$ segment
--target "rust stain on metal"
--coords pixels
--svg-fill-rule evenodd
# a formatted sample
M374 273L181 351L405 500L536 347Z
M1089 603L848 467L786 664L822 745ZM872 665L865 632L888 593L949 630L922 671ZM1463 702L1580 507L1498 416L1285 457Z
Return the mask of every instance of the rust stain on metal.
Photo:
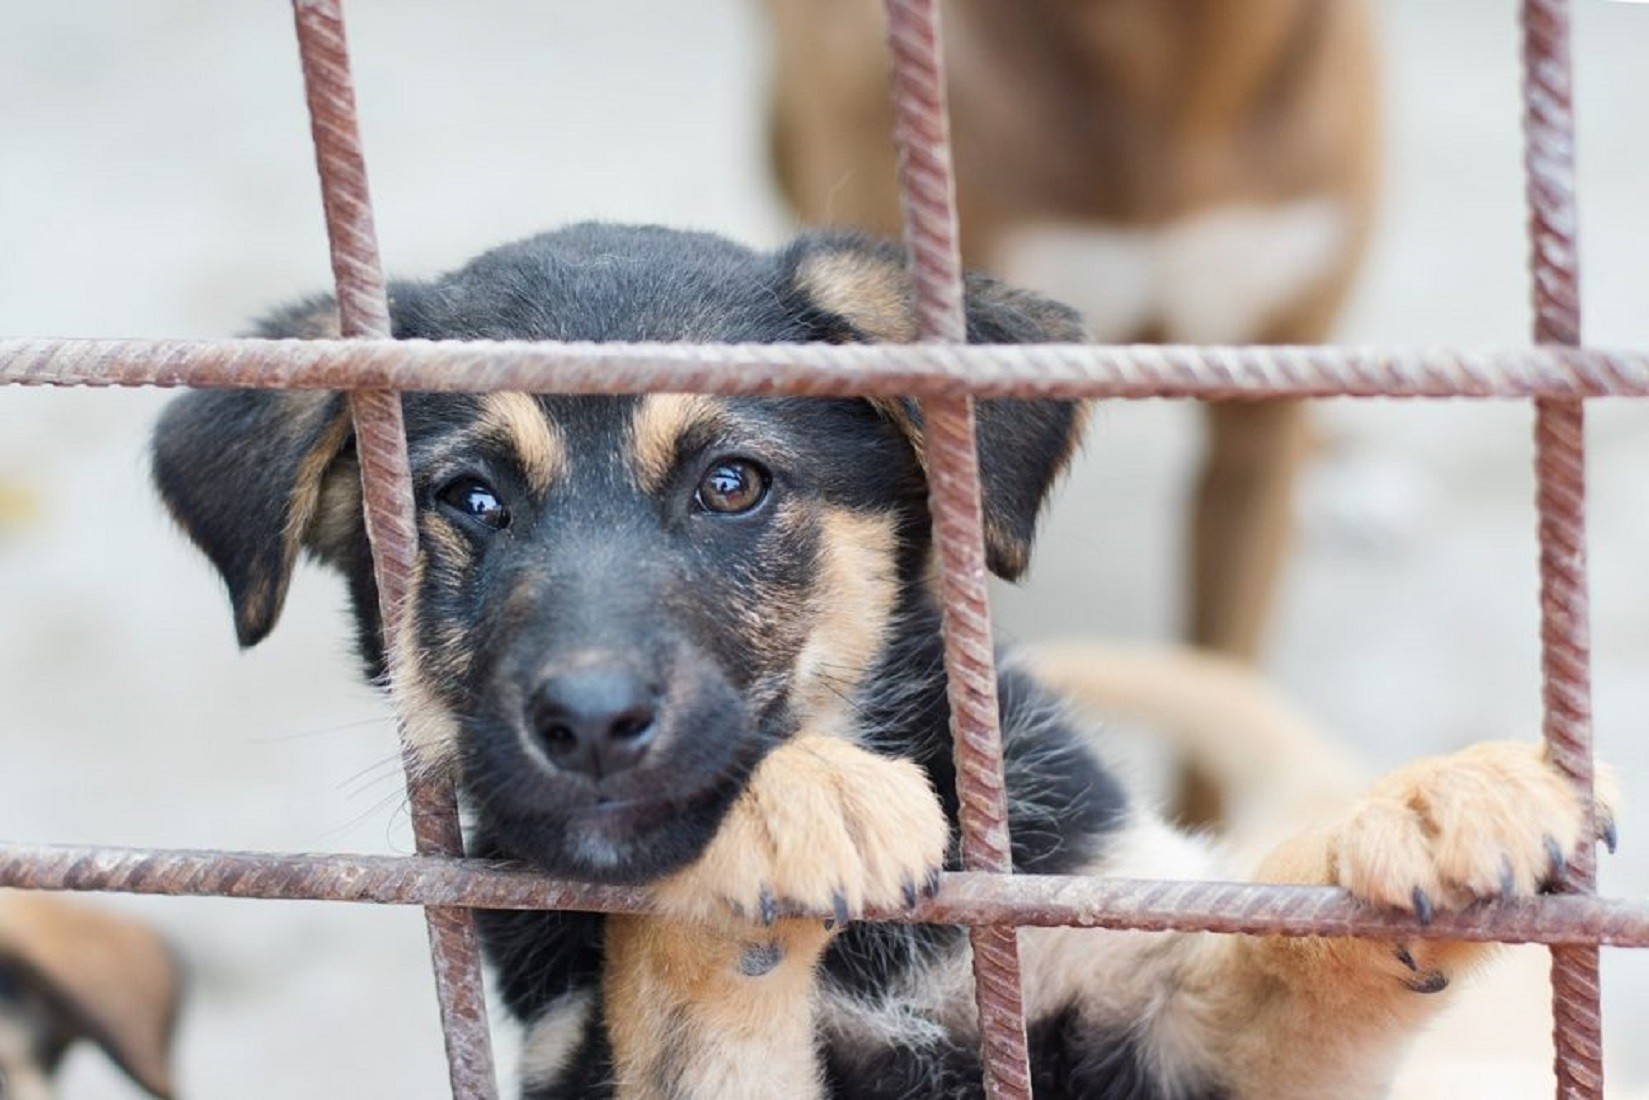
M588 394L660 391L763 395L1040 397L1126 399L1169 397L1248 399L1348 396L1416 399L1649 397L1649 353L1549 346L1517 349L1023 345L740 345L386 341L146 340L0 338L0 384L75 386L180 386L319 389L363 388L436 392L530 391Z
M1578 895L1535 897L1436 915L1426 926L1404 913L1373 909L1335 888L1241 883L1164 881L962 872L944 875L938 894L915 909L868 913L866 920L981 925L1011 924L1244 934L1428 938L1502 942L1649 946L1649 903ZM34 889L503 909L644 912L652 905L646 888L602 886L557 880L520 866L437 856L332 855L14 845L0 847L0 886ZM791 911L785 915L827 917Z
M939 559L947 690L956 764L963 865L970 871L1012 872L983 526L973 398L963 395L924 397L921 402L935 543ZM933 343L966 343L966 326L938 2L934 0L887 0L888 35L892 56L892 91L900 192L918 341ZM1013 926L975 926L970 934L985 1091L992 1100L1030 1100L1031 1086L1017 932Z
M1594 765L1591 720L1588 606L1585 542L1584 406L1579 400L1537 400L1535 432L1540 569L1544 734L1552 762L1572 779L1587 805L1592 802ZM1524 129L1534 340L1539 345L1579 346L1581 334L1569 19L1568 0L1523 0ZM1559 1100L1599 1100L1603 1095L1599 953L1595 946L1567 946L1552 949L1555 1070ZM1561 887L1570 893L1591 894L1595 888L1595 847L1586 843L1567 867Z
M293 8L328 235L341 332L344 337L389 338L391 329L386 287L374 225L340 0L297 0ZM361 469L364 520L373 558L391 698L396 699L399 623L410 592L417 551L417 533L401 398L390 389L352 389L349 399ZM477 931L472 911L460 908L428 908L426 917L453 1094L485 1100L497 1096ZM415 842L419 852L462 856L463 846L452 779L420 767L415 748L405 739L403 723L402 748Z

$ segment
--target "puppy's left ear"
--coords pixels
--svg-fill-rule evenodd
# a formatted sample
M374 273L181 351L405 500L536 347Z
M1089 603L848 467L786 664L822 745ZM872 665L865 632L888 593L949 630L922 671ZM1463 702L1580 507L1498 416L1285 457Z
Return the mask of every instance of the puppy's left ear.
M157 1097L173 1096L172 1047L182 995L181 968L164 942L147 925L124 915L47 895L0 890L0 960L11 960L52 1010L62 1042L90 1038L138 1084Z
M297 559L313 530L327 474L351 437L348 410L343 395L317 391L198 390L176 397L163 413L153 436L153 478L170 512L221 573L230 595L241 646L255 645L269 633L278 618Z
M1038 516L1051 488L1068 463L1079 440L1085 417L1085 406L1075 401L998 399L977 402L977 442L981 473L987 561L992 571L1008 580L1018 579L1027 567ZM911 286L900 247L852 233L805 234L780 254L781 273L794 310L811 339L837 343L913 341L916 337ZM968 342L983 344L1085 342L1081 316L1073 309L982 275L965 276L965 307ZM911 400L877 399L871 402L907 436L919 461L926 463L920 408Z

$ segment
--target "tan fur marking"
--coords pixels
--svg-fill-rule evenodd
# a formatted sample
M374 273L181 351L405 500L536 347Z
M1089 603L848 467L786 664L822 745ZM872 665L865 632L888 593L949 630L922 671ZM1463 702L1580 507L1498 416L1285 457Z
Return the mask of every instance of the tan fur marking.
M301 457L288 502L286 526L282 534L282 563L278 574L258 576L237 614L237 625L244 634L256 624L273 622L284 599L296 559L312 524L327 469L337 456L351 429L351 421L347 415L335 415L318 441ZM286 395L291 404L286 416L300 438L309 428L308 420L322 414L331 398L329 394L312 394L299 397Z
M813 970L828 937L815 921L780 920L770 928L751 927L742 938L720 928L615 914L607 919L603 991L619 1096L632 1100L704 1100L740 1096L812 1097L822 1092L813 1050ZM752 978L739 972L740 958L747 946L758 944L781 952L779 964L767 974Z
M896 598L894 518L832 509L823 516L820 534L821 560L813 590L814 616L811 631L796 661L794 695L800 710L812 722L843 722L859 684L882 647Z
M324 561L336 562L352 542L362 523L362 493L358 462L353 457L341 458L325 477L312 522L304 543Z
M836 314L873 339L882 342L907 343L917 339L909 284L903 268L875 255L846 250L822 252L805 258L798 267L795 278L797 288L821 309Z
M703 395L658 394L643 396L633 415L630 446L632 461L638 485L645 491L652 492L660 488L674 466L679 439L694 425L711 419L724 407L717 399Z
M879 757L833 735L804 734L775 749L764 759L700 860L659 885L654 893L668 917L609 917L603 989L621 1096L632 1097L712 1098L753 1095L813 1097L820 1089L814 1054L814 967L831 936L818 921L783 919L768 927L754 923L765 896L783 904L829 912L839 896L854 914L869 906L900 906L908 886L920 884L941 865L948 840L948 824L926 777L913 762ZM753 945L778 948L781 958L774 970L755 978L740 973L741 956Z
M408 600L403 610L395 644L399 660L393 684L397 713L404 717L406 742L413 747L416 766L425 775L449 774L454 762L459 731L456 720L441 701L424 668L416 598ZM427 554L420 550L415 561L409 591L415 594L421 590L427 564Z
M564 443L558 431L546 416L538 401L529 395L518 393L491 393L483 397L479 425L485 433L494 434L508 441L520 463L530 489L542 494L564 471L567 459Z
M453 562L462 565L471 559L471 543L448 522L431 519L421 525L420 536L434 549L439 549L442 553L443 565L449 569Z

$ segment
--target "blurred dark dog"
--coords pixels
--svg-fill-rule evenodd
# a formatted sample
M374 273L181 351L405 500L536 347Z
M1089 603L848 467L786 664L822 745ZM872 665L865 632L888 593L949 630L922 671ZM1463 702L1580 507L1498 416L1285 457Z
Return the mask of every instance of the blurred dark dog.
M504 1001L529 1026L522 1076L531 1097L981 1096L966 936L957 928L852 922L865 908L912 905L955 860L956 805L919 407L900 400L410 393L404 401L420 542L398 676L423 767L454 770L477 819L472 851L594 881L653 884L660 916L524 912L482 914ZM1483 955L1481 945L1128 934L1052 927L1020 931L1037 1093L1045 1097L1360 1097L1380 1094L1407 1038L1434 1012L1451 977ZM391 286L397 338L848 343L912 339L910 292L898 250L851 235L807 235L770 254L707 235L587 224L498 249L439 279ZM179 397L156 430L155 476L171 511L226 579L241 642L252 645L273 628L297 557L305 549L348 578L368 674L382 673L384 654L347 403L340 394L226 390ZM1267 880L1341 884L1370 901L1422 914L1538 889L1583 838L1586 817L1569 785L1532 745L1494 744L1405 768L1319 829L1291 837L1258 866ZM1026 873L1217 879L1222 865L1202 843L1171 830L1101 757L1099 733L1017 662L1001 663L1001 709L1015 870ZM988 564L1010 580L1026 570L1038 514L1080 434L1081 410L1071 401L981 401L978 432ZM977 342L1072 340L1080 333L1074 312L985 277L967 281L968 335ZM320 298L276 313L262 333L301 338L336 334L334 307Z
M174 1027L181 999L181 975L171 952L149 927L128 917L53 896L0 890L0 1095L9 1100L44 1100L52 1095L51 1077L70 1048L81 1039L97 1044L132 1080L157 1097L173 1096L170 1062Z
M1318 343L1327 339L1365 248L1373 213L1378 143L1376 63L1365 0L946 0L943 11L962 249L967 264L1076 305L1095 339L1109 343ZM785 198L805 223L896 235L900 228L882 0L764 0L775 30L771 159ZM1207 405L1208 448L1194 514L1188 637L1201 645L1251 660L1257 652L1292 523L1292 487L1307 442L1301 406L1287 401Z

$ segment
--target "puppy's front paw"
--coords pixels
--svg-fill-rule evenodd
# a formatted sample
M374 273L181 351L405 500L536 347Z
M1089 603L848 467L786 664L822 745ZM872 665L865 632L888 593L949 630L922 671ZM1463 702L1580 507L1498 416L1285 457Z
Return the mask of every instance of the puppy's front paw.
M700 859L654 888L659 904L676 916L712 921L729 915L770 924L783 906L831 914L840 923L869 909L911 905L935 885L949 845L949 823L923 771L913 761L884 757L837 738L803 735L777 748L761 763Z
M1412 912L1426 921L1434 911L1458 909L1479 900L1532 894L1551 883L1581 844L1586 815L1571 785L1548 761L1540 744L1481 743L1451 755L1417 762L1382 779L1338 831L1331 853L1337 883L1363 900ZM1599 833L1612 837L1616 788L1606 772L1598 781Z

